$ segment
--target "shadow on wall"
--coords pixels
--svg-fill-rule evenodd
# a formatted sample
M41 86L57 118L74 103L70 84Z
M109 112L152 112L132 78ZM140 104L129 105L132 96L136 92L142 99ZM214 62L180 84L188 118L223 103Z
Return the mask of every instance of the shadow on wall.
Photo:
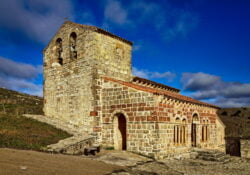
M250 140L250 107L243 107L241 108L223 108L218 111L218 114L225 125L226 127L225 131L226 149L226 153L231 155L232 156L242 156L242 150L244 153L244 149L243 149L241 144L241 140L244 139ZM250 148L250 144L248 147Z
M240 158L241 154L240 146L241 148L240 143L240 138L226 138L226 154L229 154L231 156L239 156Z

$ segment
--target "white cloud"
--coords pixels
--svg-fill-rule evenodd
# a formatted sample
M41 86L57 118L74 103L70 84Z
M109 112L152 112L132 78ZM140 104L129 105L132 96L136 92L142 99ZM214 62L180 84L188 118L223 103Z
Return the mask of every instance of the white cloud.
M133 74L133 75L144 78L149 79L165 79L169 82L172 82L176 76L176 74L168 71L169 72L162 72L164 73L156 72L152 72L147 70L139 69L135 67L134 66L132 70Z
M193 92L191 94L192 97L200 100L204 100L213 101L213 103L223 107L233 107L246 106L250 106L250 83L228 82L224 81L218 76L213 75L200 72L198 73L183 73L181 81L183 86L184 90Z
M94 14L90 9L84 8L83 12L81 13L77 13L76 16L76 21L79 21L77 22L83 24L88 25L93 25L91 26L97 25L96 22L97 24L96 18Z
M162 25L165 21L165 15L166 15L162 6L159 4L152 2L148 2L140 0L136 0L138 1L134 1L129 5L128 10L128 12L132 14L134 13L136 17L134 20L137 23L142 23L149 20L150 18L150 22L151 22L158 28L162 26Z
M216 99L215 104L220 106L223 107L244 107L242 106L248 107L246 106L250 107L250 97L233 98L225 98L221 97L221 98Z
M106 6L105 5L104 16L105 20L109 21L113 23L121 25L121 24L125 24L129 23L128 17L127 16L127 12L122 6L120 2L116 0L108 0Z
M23 79L14 78L8 77L1 77L0 75L0 87L8 89L12 89L13 90L18 91L29 94L38 96L42 96L43 94L43 89L42 85L38 85L30 81Z
M185 72L187 73L183 73L181 81L183 85L184 89L193 90L198 90L210 88L215 85L219 82L221 81L220 78L220 77L208 74L202 73L204 72L193 73Z
M184 11L180 10L180 12L178 12L174 18L175 20L175 22L171 25L167 22L165 25L167 26L164 31L163 36L165 39L165 40L170 41L175 38L179 36L182 37L186 37L187 34L195 28L197 27L199 20L198 16L188 11Z
M178 37L186 37L188 33L194 29L198 25L199 19L197 15L191 11L184 8L184 9L177 8L172 5L168 2L162 3L164 2L158 2L160 3L145 1L141 0L133 1L124 5L118 0L108 0L106 4L105 10L104 15L105 13L105 19L103 23L105 28L111 29L111 24L117 24L124 27L126 24L126 28L134 29L137 29L137 26L142 26L146 24L149 28L150 27L154 28L154 32L158 32L165 41L170 41Z
M169 72L170 71L161 73L157 72L151 72L150 78L151 77L152 78L158 78L156 79L165 78L170 82L173 81L176 76L175 73Z
M142 45L138 43L137 42L134 46L133 44L133 51L137 51L141 49L142 47Z
M9 59L4 58L0 56L0 87L4 87L5 88L23 92L26 93L34 95L42 96L42 85L34 83L35 79L36 78L40 75L42 74L42 65L34 66L30 64L15 62Z
M12 30L17 30L30 38L39 42L45 43L49 41L49 40L63 22L65 18L72 18L72 5L70 0L11 0L0 0L0 23L2 27Z
M15 77L20 78L25 78L23 79L35 78L37 75L42 73L42 65L34 66L30 64L22 63L15 62L11 60L0 56L0 75L3 74L7 76Z
M246 97L250 97L250 83L247 84L247 83L230 82L229 82L228 82L224 84L223 93L225 97L233 98Z
M133 67L132 70L133 75L144 78L148 79L149 77L149 72L146 70L142 70L138 69L135 67Z

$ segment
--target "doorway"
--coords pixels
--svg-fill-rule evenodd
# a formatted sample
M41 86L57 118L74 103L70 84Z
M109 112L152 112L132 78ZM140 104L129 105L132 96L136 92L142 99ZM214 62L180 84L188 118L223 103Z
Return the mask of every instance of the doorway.
M116 150L125 150L127 149L127 145L126 128L126 119L124 115L122 114L116 114L114 120L114 146Z
M238 138L226 138L226 154L228 154L232 156L239 156L239 157L241 156L240 143L240 139Z
M199 122L198 114L194 114L192 118L191 131L191 141L192 147L196 147L197 145L197 125Z
M192 123L191 132L191 142L193 147L196 147L197 145L196 141L197 129L195 128L197 128L195 123Z

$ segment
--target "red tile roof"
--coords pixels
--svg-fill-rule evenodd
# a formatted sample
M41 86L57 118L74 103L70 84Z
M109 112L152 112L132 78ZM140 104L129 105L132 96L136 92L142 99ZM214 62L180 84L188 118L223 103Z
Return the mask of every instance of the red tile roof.
M156 89L139 85L137 84L131 83L133 82L128 82L108 77L103 77L104 80L118 83L123 85L129 87L139 90L155 94L159 95L163 95L169 98L175 99L178 100L195 104L211 107L215 108L219 108L219 107L214 105L199 101L189 97L181 95L181 94L168 91Z
M179 91L180 93L180 90L166 85L159 83L146 79L139 77L134 77L133 80L135 83L137 81L142 82L146 84L149 84L154 85L160 88L163 88L171 90L178 93Z

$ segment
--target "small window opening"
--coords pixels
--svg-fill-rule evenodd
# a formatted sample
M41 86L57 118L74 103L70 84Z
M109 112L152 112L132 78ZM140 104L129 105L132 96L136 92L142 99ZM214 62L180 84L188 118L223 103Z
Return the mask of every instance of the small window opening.
M70 55L71 59L77 59L77 46L76 42L77 40L77 36L75 32L72 32L70 35Z
M63 53L62 44L62 40L63 39L59 38L56 40L56 53L57 61L61 66L63 64L62 51Z
M176 118L174 128L174 135L173 140L175 145L184 145L186 142L186 119L183 119L181 123L181 120L178 118Z
M208 131L209 133L208 126L209 125L203 125L202 128L202 132L201 133L202 139L200 139L204 142L207 142L208 140L208 133L209 135Z

